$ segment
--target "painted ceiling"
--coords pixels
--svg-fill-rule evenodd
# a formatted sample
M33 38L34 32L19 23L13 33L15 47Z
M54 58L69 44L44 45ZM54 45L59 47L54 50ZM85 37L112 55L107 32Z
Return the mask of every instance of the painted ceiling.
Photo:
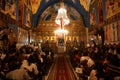
M55 15L57 15L57 12L60 7L59 5L59 3L55 4L53 6L50 6L41 15L40 19L39 19L40 21L42 20L42 21L50 20L52 18L52 14L55 12ZM69 17L70 20L81 20L82 18L81 18L81 15L76 11L76 9L70 6L68 6L64 4L64 6L67 10L69 10L67 11L68 12L67 15ZM54 12L53 11L54 10ZM69 12L68 11L69 11Z
M64 3L69 6L74 7L72 8L76 9L77 12L82 16L85 26L88 27L90 26L90 22L89 19L90 21L89 17L90 19L89 13L89 9L91 5L96 1L94 0L63 0ZM62 0L30 0L32 7L33 18L32 23L33 21L33 26L37 26L39 21L39 18L42 14L49 6L53 6L55 4L60 2ZM77 16L77 13L76 14Z

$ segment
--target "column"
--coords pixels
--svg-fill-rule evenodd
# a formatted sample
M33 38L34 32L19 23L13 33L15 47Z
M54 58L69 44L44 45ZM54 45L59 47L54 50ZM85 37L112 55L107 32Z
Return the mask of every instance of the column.
M88 43L89 42L88 37L89 36L88 32L88 28L86 28L86 43Z

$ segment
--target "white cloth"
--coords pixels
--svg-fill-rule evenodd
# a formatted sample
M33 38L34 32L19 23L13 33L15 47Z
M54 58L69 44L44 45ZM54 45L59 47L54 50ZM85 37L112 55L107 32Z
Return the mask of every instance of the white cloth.
M24 69L16 69L16 70L8 72L6 75L6 78L14 80L30 80L31 79L28 74Z
M88 56L83 56L80 58L80 62L84 61L85 60L89 60L90 57Z
M87 63L88 67L90 67L94 65L95 64L93 60L90 58L89 58Z
M32 62L29 66L28 63L27 59L26 61L25 59L22 63L21 68L23 68L24 70L24 68L30 71L31 73L34 69L34 73L36 76L39 72L37 68L37 65L33 63Z

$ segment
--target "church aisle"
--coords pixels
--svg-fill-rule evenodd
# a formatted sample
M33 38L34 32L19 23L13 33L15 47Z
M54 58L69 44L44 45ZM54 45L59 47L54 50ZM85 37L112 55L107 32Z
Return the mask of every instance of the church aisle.
M56 54L55 61L53 65L47 80L77 80L77 78L76 78L73 70L72 69L68 59L69 57L65 54Z

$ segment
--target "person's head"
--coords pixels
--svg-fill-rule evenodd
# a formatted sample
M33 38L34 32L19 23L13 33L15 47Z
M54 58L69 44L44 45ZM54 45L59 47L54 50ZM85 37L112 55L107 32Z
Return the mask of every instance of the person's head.
M35 63L35 59L36 60L34 55L30 55L28 59L27 59L30 66L31 63Z
M10 70L14 70L20 68L21 64L21 62L19 61L17 56L12 56L9 63L8 64Z
M88 56L89 52L88 51L84 51L86 52L83 52L83 56Z

